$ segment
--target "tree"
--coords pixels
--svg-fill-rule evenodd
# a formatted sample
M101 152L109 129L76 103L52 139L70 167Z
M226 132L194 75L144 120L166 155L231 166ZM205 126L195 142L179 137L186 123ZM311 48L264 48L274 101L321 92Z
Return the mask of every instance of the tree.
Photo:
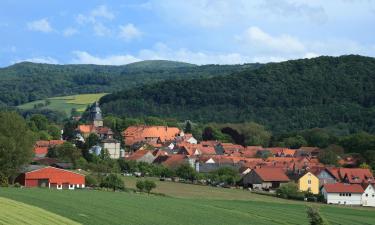
M144 183L144 188L147 193L150 194L151 190L157 187L156 186L156 185L154 181L149 180L145 180Z
M179 166L176 171L176 175L179 177L183 179L194 181L196 178L197 174L195 170L188 164L184 164L180 166Z
M314 146L322 148L324 148L328 146L330 142L331 137L326 130L319 128L314 128L312 129L303 131L301 134L305 139L308 143L309 146Z
M214 132L212 127L208 127L204 128L204 129L202 133L202 140L206 141L209 140L214 140L214 134L213 134Z
M190 121L189 120L187 121L186 122L184 130L185 133L192 133L192 125Z
M30 122L35 124L36 128L40 131L43 130L47 130L49 123L47 117L43 116L45 115L38 114L34 114L30 119Z
M94 176L90 175L86 175L85 178L85 182L86 186L91 187L96 187L98 185L98 181L97 180Z
M320 214L318 209L314 207L310 206L307 209L307 215L309 219L310 223L310 225L327 225L329 224Z
M283 139L282 142L284 146L293 149L298 149L303 146L305 146L307 145L307 141L301 136L299 135L295 135L297 136L294 136L286 138Z
M99 138L97 134L93 133L91 133L86 140L86 148L89 149L93 146L98 144L99 142Z
M123 190L125 187L124 182L120 176L116 174L112 173L107 176L106 176L101 184L102 187L110 188L114 190L113 191L119 190Z
M64 124L63 133L63 138L66 140L73 140L75 137L75 131L78 125L76 121L69 121Z
M329 165L337 165L338 163L338 155L333 151L328 149L324 149L319 153L318 157L319 161L324 164Z
M81 156L81 151L72 144L73 143L67 142L65 142L61 145L59 145L55 147L54 151L56 151L55 153L59 159L73 163L74 167L78 166L77 165L77 161Z
M33 154L33 146L35 142L35 137L28 127L24 119L15 112L0 112L0 177L10 179L13 184L15 175L20 171L22 167L30 162L32 158Z
M252 122L248 122L246 123L233 125L233 129L234 128L241 133L244 137L245 143L243 144L252 146L257 145L264 146L268 146L271 138L271 133L265 129L265 127L259 124Z
M136 187L140 192L144 192L143 191L145 188L145 184L142 180L138 180L136 183Z
M299 192L297 184L293 182L289 182L289 183L283 185L279 187L276 191L276 195L279 197L289 199L303 199L304 196L303 195L301 192Z

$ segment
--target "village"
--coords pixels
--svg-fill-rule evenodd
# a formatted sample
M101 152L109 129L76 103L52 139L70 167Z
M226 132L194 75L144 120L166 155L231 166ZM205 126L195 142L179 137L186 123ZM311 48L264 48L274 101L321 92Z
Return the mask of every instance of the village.
M372 172L366 168L350 168L346 165L351 163L350 159L340 160L340 167L321 164L317 157L322 149L315 147L302 147L295 149L279 147L246 146L230 143L223 143L215 140L199 142L191 133L186 133L178 127L137 125L126 128L122 133L122 142L114 138L113 131L103 125L103 117L98 103L94 103L90 109L89 122L79 125L76 130L76 140L83 142L92 134L97 135L101 143L90 147L90 154L100 156L105 150L111 159L137 162L163 166L172 170L184 165L188 165L200 174L209 174L223 168L228 168L237 173L240 178L238 182L232 183L223 183L214 184L218 187L240 188L259 193L274 193L285 185L296 183L299 192L307 193L312 196L321 196L324 203L331 204L359 206L368 206L375 207L375 181ZM63 162L47 156L51 148L64 144L65 140L51 140L49 141L37 141L34 148L34 165L30 165L15 180L24 187L43 187L61 189L85 188L85 178L84 174L72 170L72 164ZM144 176L149 175L137 172L129 175ZM207 180L201 179L200 184L207 184ZM173 180L164 176L163 180ZM173 177L174 182L180 180ZM125 146L126 151L120 146Z

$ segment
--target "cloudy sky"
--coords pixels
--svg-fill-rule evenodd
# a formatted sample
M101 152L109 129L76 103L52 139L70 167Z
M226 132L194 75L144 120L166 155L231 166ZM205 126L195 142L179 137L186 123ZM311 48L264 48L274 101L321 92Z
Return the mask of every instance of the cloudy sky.
M102 64L119 65L149 59L165 59L183 61L198 64L230 64L252 62L266 62L300 58L307 58L323 55L359 54L369 56L375 56L375 0L203 0L120 0L104 1L92 0L88 1L54 0L0 0L0 67L23 61L65 64Z

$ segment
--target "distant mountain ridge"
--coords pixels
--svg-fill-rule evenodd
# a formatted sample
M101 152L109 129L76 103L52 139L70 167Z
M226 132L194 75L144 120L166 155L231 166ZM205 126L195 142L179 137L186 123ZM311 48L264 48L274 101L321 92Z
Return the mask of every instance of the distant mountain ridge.
M207 65L199 66L187 63L163 60L148 60L119 66L95 65L61 65L45 64L26 62L18 63L4 68L0 68L0 105L14 106L37 100L58 96L62 96L89 93L110 93L130 88L172 79L183 79L204 78L228 75L235 72L250 68L258 68L261 64L229 65Z
M185 120L208 122L236 122L253 121L267 125L270 129L278 131L290 131L316 127L335 126L342 123L350 129L359 129L375 133L375 58L350 55L338 57L321 57L310 59L293 60L279 63L269 63L257 69L245 70L229 76L223 76L207 79L182 80L178 81L166 81L108 95L101 99L102 107L104 112L118 115L134 117L141 116L151 116L170 117Z

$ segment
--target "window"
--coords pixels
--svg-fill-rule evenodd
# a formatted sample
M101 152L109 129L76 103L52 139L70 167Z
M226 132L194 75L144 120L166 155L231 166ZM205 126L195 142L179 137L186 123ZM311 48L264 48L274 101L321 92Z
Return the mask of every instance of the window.
M311 184L311 180L308 180L308 184Z
M372 194L372 197L375 197L375 194Z
M351 193L349 193L349 196L351 196Z
M367 197L368 197L368 194L364 195Z
M339 196L342 196L342 193L340 193Z

